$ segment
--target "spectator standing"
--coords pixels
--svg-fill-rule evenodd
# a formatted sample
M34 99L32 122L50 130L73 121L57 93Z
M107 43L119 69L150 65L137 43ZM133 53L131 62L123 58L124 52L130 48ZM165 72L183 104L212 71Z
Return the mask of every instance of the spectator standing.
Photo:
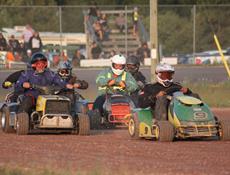
M7 42L2 33L0 33L0 51L6 51L7 49Z
M103 40L108 40L109 38L110 30L108 25L107 18L106 14L101 14L99 20L100 25L101 25L102 30L103 34L102 32L103 36Z
M72 63L73 67L80 67L80 60L81 60L85 59L84 55L82 55L79 49L77 50L76 50L72 59Z
M11 50L15 53L15 52L20 53L20 49L21 50L19 41L17 39L16 40L14 35L11 35L9 41L9 46Z
M94 22L93 27L93 28L98 39L102 41L103 39L103 31L101 26L99 20L98 20Z
M98 4L94 1L92 1L91 4L92 6L89 8L88 15L89 20L93 23L94 22L97 20L98 20L98 10L99 12L97 5Z
M33 36L30 38L29 43L29 49L31 49L32 53L33 54L37 52L40 52L42 48L42 42L38 32L34 32Z
M32 51L29 49L25 52L27 53L23 56L22 61L29 63L31 60L32 55Z
M98 46L96 42L94 42L92 43L91 54L93 59L98 59L102 51L100 47L101 46Z
M124 17L123 13L120 13L118 17L115 19L115 23L121 34L122 33L123 33L124 28L125 30L125 25L126 21Z
M143 45L139 48L138 48L137 52L137 56L139 57L141 62L144 63L144 58L150 58L150 49L148 47L147 42L146 44L145 42L141 44Z
M136 7L134 7L134 10L132 15L133 23L133 35L136 36L138 31L138 23L139 17L138 8Z
M33 36L34 32L34 29L30 26L32 25L27 24L24 31L23 32L22 38L23 38L24 42L24 46L25 52L28 48L29 50L29 41L32 36Z

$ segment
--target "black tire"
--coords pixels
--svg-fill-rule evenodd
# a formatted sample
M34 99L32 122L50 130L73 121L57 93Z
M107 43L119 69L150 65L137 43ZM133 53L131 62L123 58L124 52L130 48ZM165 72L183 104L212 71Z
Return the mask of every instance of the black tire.
M90 129L101 129L101 116L99 112L100 111L94 110L90 110L89 112L88 110L88 114L90 119Z
M139 136L140 133L139 132L140 125L140 122L137 116L136 115L132 115L132 116L129 121L128 127L129 135L133 138L137 139L141 138Z
M16 130L17 134L20 135L27 135L29 132L29 117L27 113L24 112L22 113L17 114Z
M174 128L172 124L168 121L158 121L157 124L156 132L159 132L155 134L157 135L157 138L156 139L161 142L169 142L173 141L174 137Z
M1 123L2 131L6 133L14 133L15 131L13 127L11 126L10 125L10 111L8 107L6 106L4 106L1 113Z
M0 110L0 130L2 130L2 112Z
M225 141L230 140L230 120L220 120L219 123L219 134L220 140Z
M89 135L90 133L90 123L89 116L86 114L78 114L78 131L79 135Z

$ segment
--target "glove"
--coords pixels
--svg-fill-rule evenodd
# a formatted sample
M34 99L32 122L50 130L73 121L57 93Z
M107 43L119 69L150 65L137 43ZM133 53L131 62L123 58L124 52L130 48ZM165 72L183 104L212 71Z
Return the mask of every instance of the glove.
M23 88L27 88L25 89L31 88L31 86L29 82L24 82L23 84Z
M124 81L120 81L119 84L120 87L124 89L125 87L126 89L126 85Z
M166 93L165 91L160 91L156 96L156 97L160 97L167 94Z
M74 86L74 88L78 88L82 86L81 85L80 83L75 83Z
M184 87L183 87L179 90L185 94L188 92L188 88Z
M5 81L7 82L4 82L3 86L4 88L8 88L12 87L12 83L9 81Z
M69 89L73 89L74 87L74 85L70 84L66 84L66 88Z
M115 79L111 79L113 80L109 80L107 84L109 85L107 86L113 86L115 83Z

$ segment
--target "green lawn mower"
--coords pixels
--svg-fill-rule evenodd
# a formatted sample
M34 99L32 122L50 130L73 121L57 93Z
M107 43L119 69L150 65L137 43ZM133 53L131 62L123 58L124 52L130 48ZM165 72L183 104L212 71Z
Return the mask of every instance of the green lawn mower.
M172 141L176 138L178 139L193 138L215 138L217 137L221 140L230 140L230 119L221 119L215 116L210 109L208 105L198 98L193 97L185 95L181 92L177 91L178 92L174 92L172 96L166 96L170 101L168 108L168 118L166 121L162 121L156 120L154 116L154 112L149 108L142 109L140 108L134 109L131 117L129 121L128 129L129 133L132 138L137 138L154 139L160 141Z

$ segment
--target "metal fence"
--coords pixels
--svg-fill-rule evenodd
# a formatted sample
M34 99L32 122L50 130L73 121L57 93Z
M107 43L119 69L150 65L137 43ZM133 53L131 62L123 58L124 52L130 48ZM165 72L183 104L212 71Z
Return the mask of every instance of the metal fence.
M179 56L188 54L195 55L199 52L217 50L213 38L213 33L217 34L223 49L227 49L230 45L228 37L230 33L230 22L228 19L230 11L230 5L190 5L188 6L158 5L158 29L159 45L161 49L162 56ZM11 34L15 34L17 39L21 39L21 33L10 30L17 26L24 26L29 23L35 30L39 31L44 41L44 49L49 49L49 51L58 52L65 50L70 58L73 56L74 50L80 47L86 54L86 58L90 57L91 46L94 39L90 38L89 33L89 28L86 24L86 17L91 6L5 6L1 6L0 11L1 18L0 23L0 28L7 39ZM116 28L115 21L119 14L123 12L126 21L124 33L121 36L122 40L108 39L107 42L101 42L100 46L105 55L103 57L108 57L112 48L127 55L135 52L142 42L149 42L150 17L149 12L149 6L138 6L139 19L138 28L138 34L136 40L131 41L133 33L132 13L135 7L133 6L98 6L97 9L102 13L107 14L107 22L110 30L110 34L114 32L114 38L118 38L119 33ZM77 33L86 33L85 40L78 39L79 36L73 36ZM71 36L66 39L67 35ZM112 46L108 47L109 43Z

